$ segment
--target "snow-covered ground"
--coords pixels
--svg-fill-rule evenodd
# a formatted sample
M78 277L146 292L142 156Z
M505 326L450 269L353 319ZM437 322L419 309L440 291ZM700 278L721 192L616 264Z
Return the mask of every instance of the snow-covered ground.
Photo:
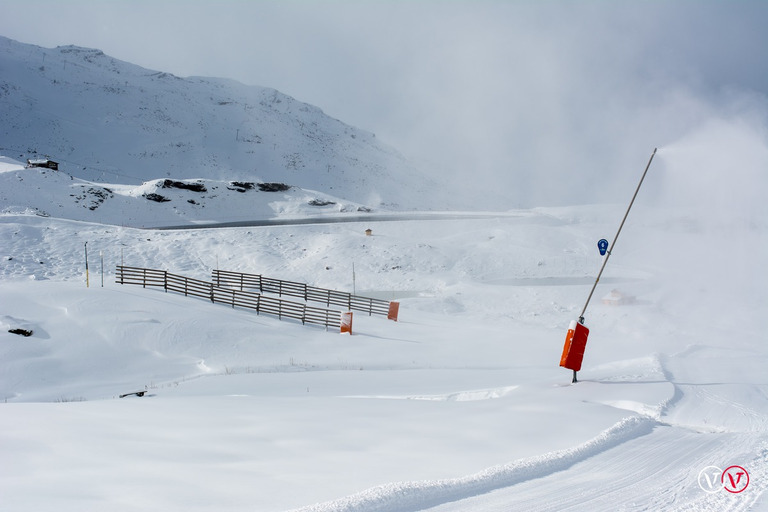
M701 217L696 210L652 205L640 195L585 316L591 331L579 384L558 364L568 323L578 316L601 263L595 242L612 237L627 205L545 208L501 213L492 217L158 231L125 226L124 215L139 215L147 201L124 201L120 216L102 208L100 223L34 215L34 211L7 210L0 218L0 399L0 511L247 510L251 511L666 510L768 510L768 349L765 342L767 227L758 219ZM122 263L208 279L213 268L249 272L400 301L399 322L355 312L352 336L161 291L114 283L115 266ZM704 490L714 471L735 465L749 472L749 485L742 493ZM3 159L3 174L42 173ZM613 290L635 300L626 306L602 303ZM9 333L10 328L34 331L30 338ZM89 254L88 285L85 272L85 243ZM144 397L119 395L144 390Z

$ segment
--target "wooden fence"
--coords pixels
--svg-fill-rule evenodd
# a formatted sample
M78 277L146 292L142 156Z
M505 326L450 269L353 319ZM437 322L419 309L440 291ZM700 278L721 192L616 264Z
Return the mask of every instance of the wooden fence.
M305 301L324 303L328 306L332 305L345 307L349 310L365 312L371 315L382 315L396 321L400 303L355 295L344 292L310 286L304 283L292 282L266 277L259 274L251 274L221 270L212 270L212 280L218 286L240 289L240 291L251 290L257 290L261 293L269 293L301 298Z
M286 318L298 320L305 324L313 324L341 330L342 332L351 331L351 320L342 321L343 313L339 311L315 307L263 295L259 293L222 287L214 283L181 276L161 270L124 266L118 265L116 275L116 283L121 284L129 284L163 288L166 292L170 291L196 297L207 299L214 303L218 303L255 310L257 314L262 313L273 315L281 319Z

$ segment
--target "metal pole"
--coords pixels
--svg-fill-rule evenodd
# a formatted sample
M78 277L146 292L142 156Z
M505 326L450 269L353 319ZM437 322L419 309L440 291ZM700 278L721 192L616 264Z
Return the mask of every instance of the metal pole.
M85 243L85 260L86 280L86 286L89 287L89 278L88 261L87 244L87 240Z
M618 229L613 241L609 247L595 282L590 292L586 302L579 316L579 322L583 324L585 312L606 265L617 240L641 186L644 180L653 159L658 148L654 148L653 152L644 171L639 183L635 191L631 201ZM575 381L575 372L574 370L574 383Z

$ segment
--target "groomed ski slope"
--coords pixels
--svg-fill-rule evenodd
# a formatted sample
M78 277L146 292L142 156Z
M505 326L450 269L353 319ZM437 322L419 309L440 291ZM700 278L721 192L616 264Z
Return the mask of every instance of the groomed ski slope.
M585 318L591 331L579 384L570 384L570 372L557 366L567 325L579 312L601 260L594 244L614 231L623 206L544 208L490 218L157 231L15 214L0 215L2 253L0 321L0 495L7 510L321 511L490 510L766 510L766 463L768 459L768 352L764 340L766 226L741 218L703 219L692 212L637 204ZM205 280L213 268L250 272L400 300L399 322L355 314L351 336L150 289L114 284L114 266L120 263L159 268ZM727 467L736 464L750 472L750 486L740 494L706 493L697 477L706 466ZM636 300L627 306L602 303L612 289ZM88 288L85 281L84 242L91 254ZM28 339L6 332L14 327L35 331ZM118 395L144 389L145 397Z

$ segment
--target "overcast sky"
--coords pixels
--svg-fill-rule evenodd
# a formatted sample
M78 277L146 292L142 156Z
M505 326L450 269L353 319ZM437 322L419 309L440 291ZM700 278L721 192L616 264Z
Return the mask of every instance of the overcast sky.
M247 84L271 87L324 110L328 115L373 133L411 158L431 160L448 179L483 181L495 190L509 189L510 207L563 202L568 193L583 194L587 201L616 196L617 203L628 198L653 148L672 147L681 140L695 140L703 126L743 126L759 144L765 144L768 92L768 1L554 1L462 1L248 1L136 0L128 1L0 0L0 34L18 41L48 47L71 44L100 49L110 56L152 69L185 76L227 77ZM717 133L705 145L717 145Z

